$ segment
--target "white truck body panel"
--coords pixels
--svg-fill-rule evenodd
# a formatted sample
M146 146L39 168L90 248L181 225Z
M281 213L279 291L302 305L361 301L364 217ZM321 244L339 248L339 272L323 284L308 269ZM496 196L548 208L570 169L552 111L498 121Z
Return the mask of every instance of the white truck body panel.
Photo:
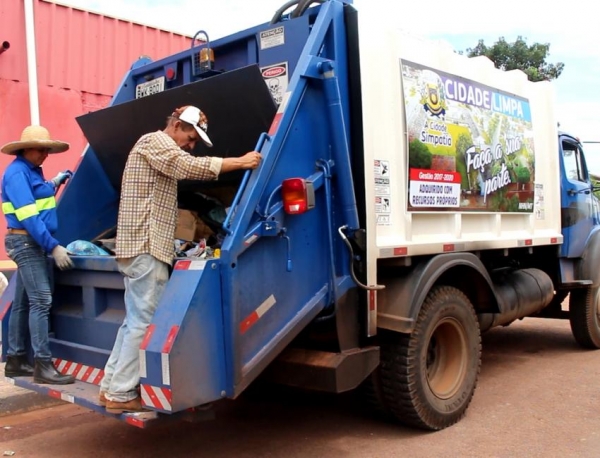
M392 27L384 27L380 17L370 18L367 10L359 15L360 48L366 184L369 284L376 284L376 259L382 258L553 244L562 244L558 144L553 88L549 82L531 83L522 71L500 71L485 57L469 58L455 53L449 45L408 35ZM469 181L477 179L481 189L469 186L458 168L457 137L452 138L452 144L441 154L434 154L435 160L447 161L445 152L457 166L447 176L455 178L453 185L445 188L443 181L418 181L410 188L409 141L418 137L423 131L448 137L452 130L468 133L480 152L489 147L496 169L491 173L492 162L477 168L473 153L461 155L466 163L471 160ZM415 101L415 93L431 73L441 75L438 81L446 101L446 114L436 116ZM409 204L410 190L419 191L419 183L427 185L420 190L447 190L455 207L414 207ZM521 184L502 167L512 162L516 168L529 168L531 183ZM510 136L518 136L519 145L527 144L529 149L507 152L506 142L502 144L504 151L496 152L495 145ZM495 198L496 208L489 208L498 190L482 196L482 189L494 188L494 183L500 183L499 190L505 193L506 199ZM507 211L511 196L520 210ZM427 122L433 122L439 131L423 129ZM495 130L489 127L493 118L500 119ZM459 102L459 85L462 81L463 104ZM510 109L522 105L527 113L523 120L523 110ZM469 207L468 199L478 203L479 207ZM481 133L487 128L494 140ZM432 166L432 172L446 172ZM444 191L437 192L438 197L443 198Z

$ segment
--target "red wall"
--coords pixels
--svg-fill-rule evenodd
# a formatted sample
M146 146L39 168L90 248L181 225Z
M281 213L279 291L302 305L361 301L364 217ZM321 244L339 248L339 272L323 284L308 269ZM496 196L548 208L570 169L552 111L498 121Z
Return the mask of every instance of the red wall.
M49 156L44 165L45 176L51 179L59 170L74 169L87 142L76 121L76 117L106 106L132 63L144 54L155 60L189 48L192 38L146 26L60 5L46 0L34 0L40 124L48 128L53 137L70 143L70 150L61 154ZM30 124L24 8L23 0L0 0L0 42L8 41L11 47L0 55L0 145L18 140L24 127ZM0 269L14 267L5 254L3 242L0 242ZM12 157L0 154L0 170L2 174ZM6 229L5 221L0 217L0 239L3 240Z
M44 165L45 174L48 179L54 176L58 171L74 167L85 147L86 141L75 119L78 115L106 106L112 97L106 95L82 93L74 90L43 86L39 88L40 123L48 129L53 137L70 143L70 148L67 152L56 155L50 155ZM24 127L30 124L29 111L28 84L21 82L9 81L0 79L0 106L9 108L0 110L0 144L18 140ZM8 164L14 157L2 154L0 158L0 168L3 172Z

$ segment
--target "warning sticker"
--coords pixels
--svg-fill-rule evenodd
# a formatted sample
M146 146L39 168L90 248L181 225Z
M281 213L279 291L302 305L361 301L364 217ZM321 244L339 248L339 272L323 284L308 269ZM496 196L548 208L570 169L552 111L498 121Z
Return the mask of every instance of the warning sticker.
M542 183L536 183L534 187L534 212L536 216L536 219L541 220L545 220L545 209L544 192L544 188Z
M389 178L375 178L375 194L378 195L390 195L390 185Z
M390 183L390 178L389 161L385 160L374 160L374 186L375 202L376 224L379 226L387 226L391 224Z
M284 94L287 90L288 84L288 62L282 62L277 64L261 67L261 74L273 98L278 106L282 103Z
M284 27L280 26L266 31L260 32L260 49L263 50L279 46L284 44L285 40Z
M389 177L389 161L383 160L375 160L374 163L374 174L376 178L381 177Z
M375 197L376 213L390 213L390 197L377 196Z

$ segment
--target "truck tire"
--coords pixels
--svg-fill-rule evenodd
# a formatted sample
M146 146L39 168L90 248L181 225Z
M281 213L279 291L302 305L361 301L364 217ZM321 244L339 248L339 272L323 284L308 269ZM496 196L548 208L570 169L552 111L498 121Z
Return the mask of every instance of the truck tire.
M576 341L581 347L589 349L600 349L600 287L573 290L570 295L569 306L569 317L572 333Z
M478 321L471 302L459 289L447 286L435 286L428 294L423 304L412 333L406 334L386 332L381 335L381 382L385 404L397 420L406 425L428 430L440 430L454 424L463 417L472 399L477 384L481 363L481 335Z

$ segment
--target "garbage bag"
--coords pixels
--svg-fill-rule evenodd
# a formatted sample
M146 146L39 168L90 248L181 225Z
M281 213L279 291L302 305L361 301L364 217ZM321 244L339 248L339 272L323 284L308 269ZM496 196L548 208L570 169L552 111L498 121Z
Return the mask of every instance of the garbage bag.
M70 243L66 246L67 251L75 255L82 256L110 256L110 254L106 251L100 247L89 241L81 240L77 240Z

